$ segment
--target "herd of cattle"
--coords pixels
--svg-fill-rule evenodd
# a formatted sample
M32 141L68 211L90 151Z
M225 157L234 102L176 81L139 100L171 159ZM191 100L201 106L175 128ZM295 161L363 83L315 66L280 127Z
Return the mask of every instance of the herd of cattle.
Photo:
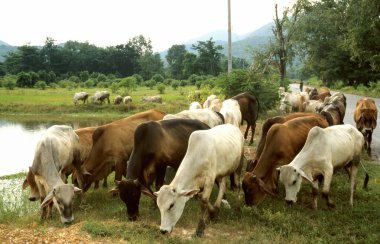
M225 196L228 176L232 189L243 187L246 205L258 205L264 198L278 193L280 181L285 186L286 194L285 200L289 203L296 202L302 179L313 184L313 207L317 208L318 183L323 178L322 194L330 208L335 205L329 196L329 191L334 169L344 167L348 173L351 181L351 191L350 202L352 206L356 176L360 162L360 155L364 147L370 152L372 132L376 128L377 109L373 100L369 98L360 99L357 103L355 114L356 127L343 124L346 105L345 96L339 92L325 96L324 92L313 91L309 93L288 93L280 90L281 108L291 107L300 111L267 119L262 127L262 133L253 159L246 161L244 155L244 143L250 127L253 134L247 144L252 144L259 111L259 101L253 93L245 92L223 101L211 94L202 105L197 102L191 103L189 109L171 115L155 109L138 113L105 125L74 130L68 125L54 125L48 129L37 145L34 159L23 185L23 189L30 187L29 201L41 200L41 218L51 217L53 205L58 210L62 223L70 223L74 220L73 211L73 199L76 194L82 194L88 190L93 183L97 185L100 180L107 182L107 176L115 170L115 187L110 191L118 194L126 206L129 219L136 220L139 215L139 204L141 193L150 197L156 202L161 214L160 233L170 233L181 216L187 201L198 194L201 204L201 213L196 232L196 236L203 236L206 220L216 216ZM210 196L215 182L219 190L215 204L210 204ZM312 111L304 109L314 101L319 101ZM239 128L245 120L248 124L244 135ZM245 162L247 166L242 181L240 178L242 169ZM67 177L71 174L73 184L67 184ZM170 169L175 171L174 179L168 173ZM366 171L365 186L368 182L368 175ZM294 97L300 100L297 105ZM154 184L156 191L151 190Z
M90 96L90 99L91 103L98 103L103 104L103 103L106 99L109 105L110 103L110 93L107 91L97 91L94 95ZM73 101L74 105L78 105L77 104L79 100L83 101L83 105L84 104L88 103L89 94L86 92L81 91L83 92L78 92L74 94ZM123 97L119 95L117 95L113 100L114 104L118 105L123 103L127 104L133 101L131 96L127 96ZM158 95L154 96L142 97L142 101L153 102L162 103L162 97Z

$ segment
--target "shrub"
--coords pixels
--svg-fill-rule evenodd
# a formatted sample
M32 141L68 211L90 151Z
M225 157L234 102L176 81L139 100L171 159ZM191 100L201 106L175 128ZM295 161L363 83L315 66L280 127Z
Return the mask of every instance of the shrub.
M37 81L35 85L36 88L38 89L45 90L47 86L46 82L41 80L39 81Z
M159 83L156 85L157 91L158 89L159 94L164 94L165 93L165 89L166 87L163 83Z
M180 84L178 80L173 80L171 83L172 88L175 90L179 87Z
M155 81L156 83L163 82L164 81L164 77L160 74L156 74L154 75L153 75L151 79Z

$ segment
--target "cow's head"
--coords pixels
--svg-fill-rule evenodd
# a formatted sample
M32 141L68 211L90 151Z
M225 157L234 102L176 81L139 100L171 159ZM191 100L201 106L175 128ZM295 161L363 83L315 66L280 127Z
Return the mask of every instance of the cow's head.
M278 168L277 169L280 173L279 177L279 181L284 184L286 192L285 202L290 203L295 203L297 200L297 195L300 189L303 177L311 182L313 181L310 177L305 174L303 170L297 169L290 165L285 165Z
M52 202L57 209L60 215L61 221L62 223L66 224L70 224L74 220L73 211L73 206L74 196L77 194L81 194L82 190L72 185L67 184L63 184L61 185L55 186L50 193L46 196L44 200L41 204L41 208L44 208L51 204Z
M169 233L172 231L175 225L181 216L186 202L192 197L196 195L199 191L199 189L178 190L172 186L168 185L163 185L159 191L154 193L157 197L157 204L159 208L161 215L161 221L160 230L162 234Z
M35 181L35 177L31 169L31 167L29 167L29 170L27 175L23 183L22 188L23 190L27 188L29 185L30 189L29 200L31 201L35 201L39 199L40 197L38 187Z
M360 112L358 120L357 127L363 133L368 130L372 130L371 131L376 128L377 124L377 115L375 110L371 109L361 109Z
M245 196L245 201L246 205L250 206L259 204L263 201L267 194L271 195L275 195L274 194L271 188L267 186L263 180L251 172L246 172L243 178L242 186Z
M126 179L128 180L118 181L115 182L116 186L109 192L116 193L114 192L119 192L120 199L125 203L127 210L129 220L134 221L136 220L139 215L139 202L141 195L141 193L143 193L150 197L154 199L156 198L150 190L143 185L137 180Z

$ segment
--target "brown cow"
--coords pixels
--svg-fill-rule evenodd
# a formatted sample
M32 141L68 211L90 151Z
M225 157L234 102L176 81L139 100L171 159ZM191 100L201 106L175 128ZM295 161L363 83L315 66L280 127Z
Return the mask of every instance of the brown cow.
M331 95L332 94L328 91L329 92L319 93L320 94L310 96L310 100L317 100L324 101L326 97L330 97Z
M371 156L371 149L370 145L372 140L372 134L377 125L377 107L375 102L373 99L365 97L358 100L356 104L356 108L354 112L354 119L356 124L356 128L362 133L365 139L365 141L364 146L367 151L368 155Z
M120 181L122 176L126 174L127 162L132 151L134 142L134 133L137 126L143 122L162 120L165 114L164 112L154 109L153 109L135 114L123 119L115 121L109 124L100 126L94 131L92 139L93 139L93 146L90 154L88 158L84 163L82 167L85 174L85 182L83 187L83 191L87 191L91 184L91 183L102 179L111 172L114 167L115 169L115 180Z
M278 191L277 187L278 183L278 173L276 169L278 167L289 163L302 148L306 140L309 130L315 126L318 126L324 128L330 126L325 118L318 114L312 114L314 115L304 117L296 118L288 121L283 124L276 124L271 127L267 133L266 142L257 164L252 172L246 172L243 178L243 184L242 184L245 195L245 201L247 205L258 205L265 197L268 194L272 195L273 193Z
M273 125L278 123L282 124L292 119L300 117L311 116L315 115L315 113L299 112L295 113L291 113L283 116L278 116L267 119L264 123L262 127L262 132L260 140L256 150L256 153L253 159L248 162L246 170L248 172L252 171L256 165L258 160L260 157L266 143L266 140L267 134L269 130Z
M258 116L260 106L257 97L251 92L246 92L236 95L230 99L236 99L237 100L239 104L242 116L242 122L241 122L243 125L243 121L247 121L247 125L246 130L244 134L244 138L247 139L249 129L251 126L251 131L252 133L251 138L249 142L249 144L253 144L253 138L255 133L256 123Z

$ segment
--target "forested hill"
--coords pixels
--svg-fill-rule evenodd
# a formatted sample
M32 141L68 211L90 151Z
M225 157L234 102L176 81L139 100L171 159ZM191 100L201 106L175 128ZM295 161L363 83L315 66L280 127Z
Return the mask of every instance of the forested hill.
M272 35L271 29L272 23L268 23L262 27L250 33L240 36L236 34L232 34L232 54L234 57L243 58L250 62L251 58L251 51L248 51L253 47L257 47L261 45L266 43ZM227 41L228 37L227 30L218 30L207 34L200 37L195 38L185 42L186 48L190 53L195 51L191 48L193 44L197 44L197 41L207 41L212 37L214 42L218 45L222 45L224 49L222 51L223 54L227 55L228 50L227 47ZM4 55L8 53L17 49L17 46L12 46L0 40L0 62L4 62ZM168 50L159 53L163 61L164 60Z

